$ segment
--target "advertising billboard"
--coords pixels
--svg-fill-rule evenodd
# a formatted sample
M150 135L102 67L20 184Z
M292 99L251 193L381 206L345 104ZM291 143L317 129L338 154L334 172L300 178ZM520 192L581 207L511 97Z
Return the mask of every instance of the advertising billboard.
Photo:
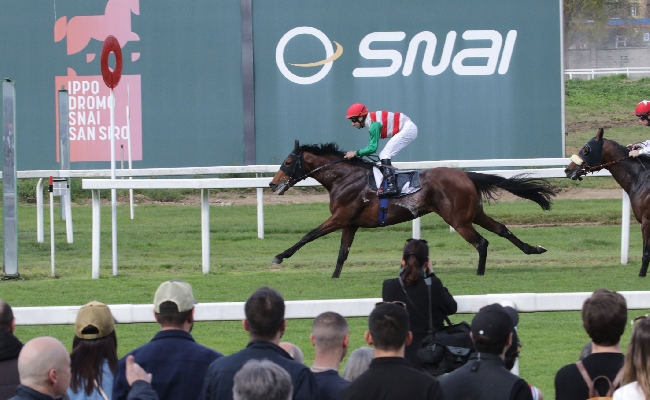
M275 0L254 3L254 22L257 148L266 150L256 158L262 163L277 162L285 157L295 139L308 143L336 142L345 150L356 150L368 144L368 130L356 131L345 118L347 107L354 103L364 103L371 112L383 110L404 113L418 126L418 136L394 161L458 159L563 157L562 83L560 2L494 1L474 0L450 1L412 0L402 3L384 0L360 1L331 0L327 2Z
M261 164L277 164L287 156L296 138L302 143L336 142L344 150L356 150L368 144L368 129L356 131L344 117L349 104L364 103L370 111L395 111L408 116L418 126L418 137L393 160L414 161L453 159L563 157L562 75L560 2L524 2L509 0L406 0L400 3L384 0L264 0L197 0L190 3L171 0L58 0L54 3L32 0L0 0L3 11L0 15L0 77L16 81L18 170L58 168L58 130L56 94L63 87L69 91L69 137L72 169L109 168L110 153L109 90L101 79L99 56L104 39L111 34L119 40L123 56L122 80L116 89L115 134L117 160L126 159L127 138L130 133L134 168Z

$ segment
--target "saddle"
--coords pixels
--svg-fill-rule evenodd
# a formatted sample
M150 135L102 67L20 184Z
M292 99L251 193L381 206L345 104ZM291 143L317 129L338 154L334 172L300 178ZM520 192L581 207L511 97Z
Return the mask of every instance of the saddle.
M402 197L416 192L421 189L419 177L419 172L414 170L406 170L404 171L395 171L398 193L390 197L397 198ZM380 185L384 185L382 172L377 167L373 167L373 170L368 175L368 185L372 190L376 192L378 188L378 181Z

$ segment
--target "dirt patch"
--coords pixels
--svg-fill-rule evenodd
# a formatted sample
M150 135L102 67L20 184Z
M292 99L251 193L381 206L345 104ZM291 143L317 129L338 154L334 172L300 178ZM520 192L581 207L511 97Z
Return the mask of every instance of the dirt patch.
M581 132L590 131L595 131L601 127L605 129L618 128L624 127L637 126L638 122L634 119L617 119L613 118L607 121L581 121L577 122L567 123L565 127L566 134Z

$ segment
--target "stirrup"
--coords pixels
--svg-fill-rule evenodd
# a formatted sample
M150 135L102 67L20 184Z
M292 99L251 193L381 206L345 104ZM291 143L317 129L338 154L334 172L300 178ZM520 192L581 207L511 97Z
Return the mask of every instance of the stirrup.
M377 194L380 198L382 197L386 197L391 196L397 194L397 187L394 181L394 177L393 175L393 179L387 178L387 187L385 188L380 188L377 190ZM389 182L392 180L394 182Z

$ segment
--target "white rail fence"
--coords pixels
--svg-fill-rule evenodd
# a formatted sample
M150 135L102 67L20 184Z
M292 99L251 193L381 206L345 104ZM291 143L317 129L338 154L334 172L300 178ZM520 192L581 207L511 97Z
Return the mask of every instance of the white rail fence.
M650 76L650 67L628 67L626 68L600 68L588 69L590 68L582 69L566 69L564 73L569 79L573 79L575 77L582 77L586 76L587 80L595 79L597 76L604 75L625 74L628 78L632 75Z
M458 305L458 314L474 314L483 306L494 303L499 303L511 305L520 312L538 312L577 311L581 310L584 300L591 296L592 292L578 292L574 293L524 293L469 295L453 296ZM363 298L359 299L311 300L286 301L285 318L290 319L314 318L324 311L336 312L346 317L367 317L381 298ZM18 325L49 325L74 324L80 306L53 306L49 307L12 307ZM244 318L244 302L224 302L222 303L200 303L196 305L195 321L219 321L240 320ZM153 304L119 304L109 306L117 322L122 324L135 323L154 323ZM622 291L621 293L626 299L628 309L650 310L650 291Z
M257 188L257 210L258 238L263 239L264 233L263 188L267 187L272 178L267 178L193 179L146 179L128 180L86 179L82 180L82 187L93 191L92 248L92 279L98 279L100 268L100 204L99 189L173 189L201 189L202 253L202 273L210 273L210 222L209 189L220 188ZM566 158L546 159L504 160L460 160L402 163L394 163L399 169L424 169L444 166L454 168L487 168L497 166L507 167L568 165L570 160ZM533 177L546 178L565 178L564 168L539 168L537 169L479 171L509 177L522 173L526 173ZM626 264L628 259L629 239L629 206L627 212L627 219L623 218L622 234L621 263ZM416 218L413 222L413 230L412 237L420 238L420 219ZM309 178L297 184L300 186L320 186L318 182ZM593 176L610 176L608 171L603 170ZM623 210L626 210L625 202L630 200L624 194L623 199ZM278 166L270 166L272 171L277 171ZM117 265L113 265L113 271L117 271Z
M258 238L264 239L263 188L267 188L272 178L268 177L253 178L164 179L82 179L82 188L92 190L93 199L92 206L93 223L92 230L92 279L99 279L100 251L100 206L99 189L175 189L185 188L201 190L202 237L202 269L205 274L210 272L210 251L209 230L210 222L209 189L238 188L257 188L257 214ZM565 178L564 167L570 163L570 158L539 158L533 159L450 160L394 163L397 168L420 170L439 167L460 168L464 169L535 167L535 169L519 169L479 171L509 177L522 173L528 173L532 176L543 178ZM230 166L178 168L122 169L115 170L118 177L186 176L253 173L275 173L280 167L276 165L254 165L252 166ZM54 170L18 171L18 178L68 178L72 177L91 178L110 177L110 170ZM622 216L621 263L628 264L630 206L629 198L622 190ZM43 209L42 180L37 187L37 240L43 242ZM413 237L420 238L420 218L413 220ZM321 186L316 180L309 178L297 184L297 186ZM608 171L603 170L589 176L611 176Z

